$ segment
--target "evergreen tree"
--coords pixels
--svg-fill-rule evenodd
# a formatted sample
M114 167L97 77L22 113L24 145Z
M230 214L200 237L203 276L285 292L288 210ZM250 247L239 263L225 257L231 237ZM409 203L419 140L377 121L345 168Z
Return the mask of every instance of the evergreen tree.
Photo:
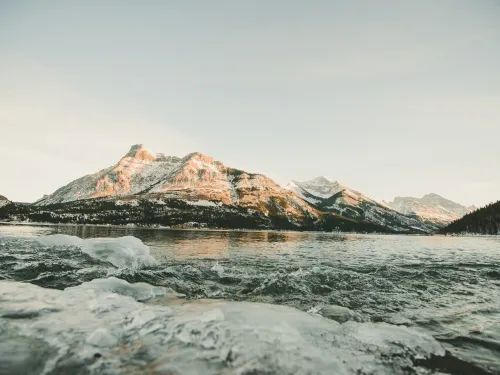
M496 201L498 202L489 204L451 223L446 227L439 231L439 233L448 234L470 233L477 234L481 234L496 235L500 234L500 201Z

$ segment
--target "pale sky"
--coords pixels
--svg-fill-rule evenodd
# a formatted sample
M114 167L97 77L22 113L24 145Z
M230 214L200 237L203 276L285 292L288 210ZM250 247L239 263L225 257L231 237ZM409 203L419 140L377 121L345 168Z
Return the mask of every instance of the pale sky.
M132 144L143 143L154 151L180 156L199 150L233 167L267 175L283 185L290 179L306 180L322 174L380 200L435 192L460 203L482 205L500 198L500 0L332 1L271 1L267 0L183 1L47 1L0 0L0 193L15 201L32 201L77 178L115 164Z

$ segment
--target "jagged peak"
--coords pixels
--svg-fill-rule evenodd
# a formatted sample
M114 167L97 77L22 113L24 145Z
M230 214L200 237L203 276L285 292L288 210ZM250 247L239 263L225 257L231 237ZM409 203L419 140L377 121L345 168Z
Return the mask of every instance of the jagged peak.
M147 150L146 146L143 144L135 144L131 146L127 154L127 155L131 156L138 152L139 151L143 150Z
M140 160L155 160L158 156L154 154L143 144L134 144L136 145L132 145L129 151L124 157L124 158L131 157L129 158L134 158Z
M325 183L330 184L334 183L338 184L338 182L337 181L333 181L326 177L322 175L317 177L316 177L309 181L307 182Z
M206 163L211 164L216 162L213 157L203 154L199 152L192 152L184 157L183 160L184 161L186 162L192 160L200 161Z
M1 195L0 196L0 200L8 200L5 196Z
M337 181L332 180L322 175L305 181L292 180L286 185L291 185L312 184L323 185L334 186L345 186L343 185Z

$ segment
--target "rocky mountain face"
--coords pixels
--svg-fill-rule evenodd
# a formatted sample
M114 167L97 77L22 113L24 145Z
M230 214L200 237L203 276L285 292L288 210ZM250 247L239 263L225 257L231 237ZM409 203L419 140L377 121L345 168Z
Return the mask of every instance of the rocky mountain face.
M222 163L200 153L192 153L183 158L167 157L162 154L153 154L142 145L136 145L116 164L91 175L85 176L74 181L36 202L36 206L43 207L85 199L96 198L107 198L121 201L125 204L136 199L168 199L183 200L199 206L203 205L210 206L216 203L241 208L264 215L284 219L298 227L317 221L322 214L288 190L283 188L264 175L253 174L226 166Z
M363 221L387 227L395 231L408 231L408 230L428 232L437 229L432 225L424 224L420 220L410 217L398 212L384 204L373 199L360 192L343 185L336 181L332 181L322 176L303 182L296 181L292 181L287 184L286 188L294 192L303 199L309 203L319 211L335 213L339 215L359 221Z
M426 195L421 198L409 197L397 197L391 202L385 202L387 205L395 210L404 214L414 216L425 222L433 224L437 226L442 227L460 218L476 209L475 206L467 207L447 199L437 194L432 193Z
M146 190L156 183L166 174L170 173L180 165L181 159L176 157L166 157L161 154L153 154L142 145L134 145L126 155L116 164L93 174L82 177L56 190L53 194L47 195L35 203L35 205L46 205L69 202L74 200L136 194Z

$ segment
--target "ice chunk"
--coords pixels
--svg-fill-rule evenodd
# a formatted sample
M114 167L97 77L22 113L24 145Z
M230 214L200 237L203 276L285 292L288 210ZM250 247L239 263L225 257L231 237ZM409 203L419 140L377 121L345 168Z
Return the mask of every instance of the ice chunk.
M108 374L119 373L164 373L213 375L223 373L227 375L258 373L278 374L335 374L339 375L425 373L417 368L414 359L444 356L444 349L431 337L408 329L387 324L349 322L342 324L288 307L256 303L201 300L167 306L143 304L127 296L109 292L108 284L119 283L113 280L101 288L90 288L86 284L61 291L45 289L31 284L0 281L0 343L22 341L23 351L18 354L19 360L0 362L0 369L7 374L41 373L31 371L29 367L44 368L44 373L72 373L71 369L78 369L78 373ZM24 360L45 347L55 347L58 360L45 356L33 363ZM21 319L4 312L24 310L36 313ZM50 312L42 313L50 305Z
M99 238L83 239L73 236L60 234L39 237L38 242L45 246L53 246L58 247L71 246L78 247L85 253L96 259L108 262L119 268L138 268L144 266L152 266L157 264L156 260L150 255L150 249L139 239L132 236L128 236L117 238Z
M60 234L56 234L54 235L50 235L41 237L37 239L39 243L45 246L73 246L80 247L84 244L84 240L78 237L68 235Z
M224 273L224 267L217 262L212 266L211 270L215 272L220 276L218 277L222 277Z
M111 263L117 267L122 268L137 268L141 266L151 266L157 264L156 260L151 256L149 247L143 244L141 240L132 236L125 236L127 237L113 238L97 238L85 240L81 250L95 258Z
M15 338L3 338L0 342L0 374L11 375L34 375L43 373L45 362L56 354L54 349L42 340L18 336Z
M364 321L363 317L359 314L354 312L348 308L340 306L332 305L326 305L320 308L319 313L323 316L336 321L340 323L344 323L350 320L352 320L360 322Z
M224 319L224 315L220 309L212 309L214 310L210 310L204 313L200 316L200 320L206 322L218 320L222 320Z
M117 338L112 335L106 328L102 327L97 329L88 336L87 341L90 344L94 346L107 347L111 347L115 346L118 342Z
M110 292L125 296L131 297L138 301L143 301L157 297L162 296L184 297L184 295L176 292L170 288L154 286L147 283L140 282L131 284L124 280L119 279L115 277L111 277L106 279L95 279L89 282L86 282L76 287L70 287L65 289L92 290L98 292Z
M413 354L414 358L426 358L433 353L440 356L444 356L445 352L441 345L427 334L415 331L405 326L396 326L385 323L373 323L357 324L353 322L346 322L343 326L350 337L354 338L370 346L390 352L395 352L398 348L404 348Z

